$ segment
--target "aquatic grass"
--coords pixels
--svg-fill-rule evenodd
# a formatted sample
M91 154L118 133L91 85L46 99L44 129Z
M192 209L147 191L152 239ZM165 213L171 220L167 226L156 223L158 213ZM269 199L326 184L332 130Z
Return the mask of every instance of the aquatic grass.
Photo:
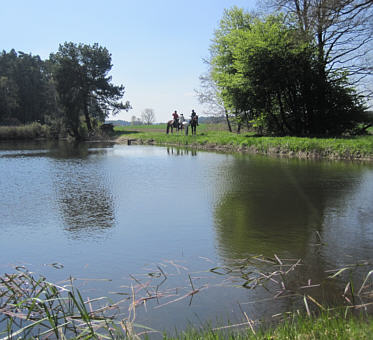
M334 315L345 325L357 313L371 321L367 310L373 303L373 270L369 270L355 290L352 280L348 280L346 287L335 294L341 298L336 306L330 307L325 305L312 294L315 287L320 287L329 280L339 280L358 268L371 268L373 264L368 261L362 261L326 272L325 281L313 283L310 278L304 286L294 286L294 276L302 265L301 259L283 259L274 253L273 257L255 255L236 261L237 266L233 267L217 264L211 267L211 260L201 257L201 260L210 263L209 268L201 272L190 272L188 268L176 261L168 260L150 267L143 273L130 276L130 285L121 287L121 291L115 293L122 297L115 303L105 297L99 297L94 299L84 298L82 294L73 284L77 279L70 278L66 284L52 284L43 277L35 278L33 274L23 268L18 267L15 274L6 274L0 278L0 339L42 337L64 338L135 339L159 332L136 322L137 309L141 307L154 310L168 308L171 304L182 303L191 305L195 296L215 287L241 287L241 289L264 289L269 296L259 301L240 301L238 305L242 315L242 321L235 324L222 324L208 330L194 331L192 335L183 332L181 338L206 338L206 336L240 336L244 339L254 335L259 339L268 336L289 336L307 334L323 336L323 327L321 323L319 332L309 333L309 326L321 317L321 322L327 322L322 318L330 319ZM273 303L292 297L294 310L281 314L273 315L272 320L251 320L245 312L246 305L267 302ZM184 286L175 287L172 280L174 276L184 279ZM330 334L341 334L342 326L335 331L333 326L328 326ZM268 333L268 325L275 325L275 328Z
M166 283L170 275L159 265L144 275L146 282L140 277L131 276L134 283L129 286L130 293L122 294L126 297L116 302L96 305L95 302L106 302L108 298L84 299L79 290L74 287L72 277L67 284L59 285L48 282L44 277L35 278L32 273L21 267L16 268L16 274L6 274L0 278L0 339L6 339L16 336L26 338L52 335L58 339L64 337L68 338L72 337L81 338L89 337L104 338L138 338L139 334L146 334L158 331L135 323L137 307L150 305L152 309L165 308L171 304L177 303L189 299L190 305L194 296L215 285L209 283L205 283L199 286L195 285L196 274L189 273L186 268L173 261L168 261L167 265L181 275L185 275L187 285L183 287L170 287ZM275 264L276 260L254 255L252 258L244 260L243 265L236 273L225 266L214 267L207 272L217 275L219 271L225 274L221 277L225 280L227 275L246 275L244 280L249 281L246 267L250 264L256 263ZM279 271L273 273L265 272L252 273L250 280L250 289L257 287L278 277ZM287 271L294 269L296 264L292 263ZM127 316L120 313L123 309L128 311ZM218 281L217 286L222 285Z
M0 339L23 338L28 338L54 335L55 339L70 338L83 338L116 339L120 337L125 338L126 330L119 326L125 321L128 329L128 319L115 320L113 310L117 309L119 304L128 299L121 300L116 303L94 308L94 303L105 298L100 298L84 301L80 292L72 286L72 282L66 286L60 286L49 282L43 277L36 279L29 271L23 270L13 274L6 274L0 278L0 321Z

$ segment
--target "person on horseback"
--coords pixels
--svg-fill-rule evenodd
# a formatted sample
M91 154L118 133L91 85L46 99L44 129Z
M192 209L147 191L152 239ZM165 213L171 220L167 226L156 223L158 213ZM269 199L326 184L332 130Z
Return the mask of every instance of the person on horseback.
M198 117L195 111L194 110L193 108L191 115L191 121L195 120L196 122L197 127L199 125L198 122Z
M181 124L185 121L185 116L184 118L183 114L180 114L179 121Z
M176 109L173 114L172 114L174 122L174 124L173 124L176 129L179 123L179 114L178 116Z

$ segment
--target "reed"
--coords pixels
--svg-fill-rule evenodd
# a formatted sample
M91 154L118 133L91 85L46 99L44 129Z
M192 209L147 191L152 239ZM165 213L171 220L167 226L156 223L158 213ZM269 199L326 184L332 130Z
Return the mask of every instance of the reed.
M93 338L98 339L138 339L155 335L160 338L162 333L156 330L136 323L137 308L153 309L166 308L172 304L185 302L191 306L194 296L214 287L242 287L242 289L264 289L268 294L267 302L274 303L290 297L296 304L295 310L272 316L272 320L251 320L243 309L247 303L262 303L263 301L240 302L239 306L242 314L242 322L180 332L176 338L183 339L326 339L336 338L341 339L359 338L372 334L373 325L369 310L373 305L373 270L368 270L358 286L347 279L344 288L336 295L340 297L339 303L332 307L326 306L313 295L314 288L322 286L325 282L314 282L310 279L307 284L295 287L293 277L303 265L300 259L284 259L275 255L271 258L263 256L253 256L236 261L238 265L233 268L222 265L216 265L202 272L190 273L189 269L175 261L169 260L149 268L144 274L131 275L130 284L121 288L119 301L113 302L108 297L87 298L75 287L73 278L58 284L49 282L45 277L37 277L23 267L17 267L14 274L6 274L0 278L0 339L36 339L44 338L67 339ZM338 280L349 278L349 273L359 268L371 268L373 264L368 261L359 262L327 272L325 281ZM182 278L186 286L174 287L172 279L176 275ZM164 335L164 339L175 339ZM210 263L210 259L200 258Z
M112 304L104 297L84 300L79 290L75 289L72 278L67 284L59 285L49 282L43 277L35 278L33 274L22 268L17 268L18 272L14 274L6 274L0 278L0 339L29 339L50 338L61 339L82 338L87 339L91 338L104 339L136 338L137 334L131 333L134 326L131 320L124 318L117 321L116 317L122 300Z
M48 137L50 133L48 127L39 123L35 122L27 125L13 126L0 126L0 140L22 140L42 138Z

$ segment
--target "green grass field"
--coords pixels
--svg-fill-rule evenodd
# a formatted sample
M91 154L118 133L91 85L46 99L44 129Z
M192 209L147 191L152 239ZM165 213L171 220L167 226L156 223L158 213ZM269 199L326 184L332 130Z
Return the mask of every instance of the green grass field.
M202 148L221 149L256 152L266 154L286 154L294 156L351 159L373 159L373 135L338 138L315 138L293 137L258 137L250 132L244 132L240 134L232 133L223 129L223 125L204 124L200 124L197 130L197 135L193 136L189 134L188 137L183 133L166 134L166 124L159 125L120 127L115 127L115 130L118 142L123 142L128 139L132 139L145 144L150 142L155 144L164 145L193 146Z

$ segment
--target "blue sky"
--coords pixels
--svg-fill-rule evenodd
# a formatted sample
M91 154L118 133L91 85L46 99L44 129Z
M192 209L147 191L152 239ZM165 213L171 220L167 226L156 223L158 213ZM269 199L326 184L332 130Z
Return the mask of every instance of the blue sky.
M133 109L127 113L120 113L116 118L130 120L133 115L140 116L145 107L154 109L157 121L161 122L171 119L171 114L175 109L187 116L194 108L200 115L205 109L199 104L193 90L199 87L199 77L206 69L202 59L207 57L211 39L225 8L229 8L235 5L249 10L255 8L255 0L107 0L59 0L2 0L0 12L0 49L8 51L13 48L18 51L40 55L44 60L52 52L56 52L60 43L67 41L92 44L96 42L108 49L112 55L113 68L111 72L114 84L123 84L127 90L124 99L130 101Z

